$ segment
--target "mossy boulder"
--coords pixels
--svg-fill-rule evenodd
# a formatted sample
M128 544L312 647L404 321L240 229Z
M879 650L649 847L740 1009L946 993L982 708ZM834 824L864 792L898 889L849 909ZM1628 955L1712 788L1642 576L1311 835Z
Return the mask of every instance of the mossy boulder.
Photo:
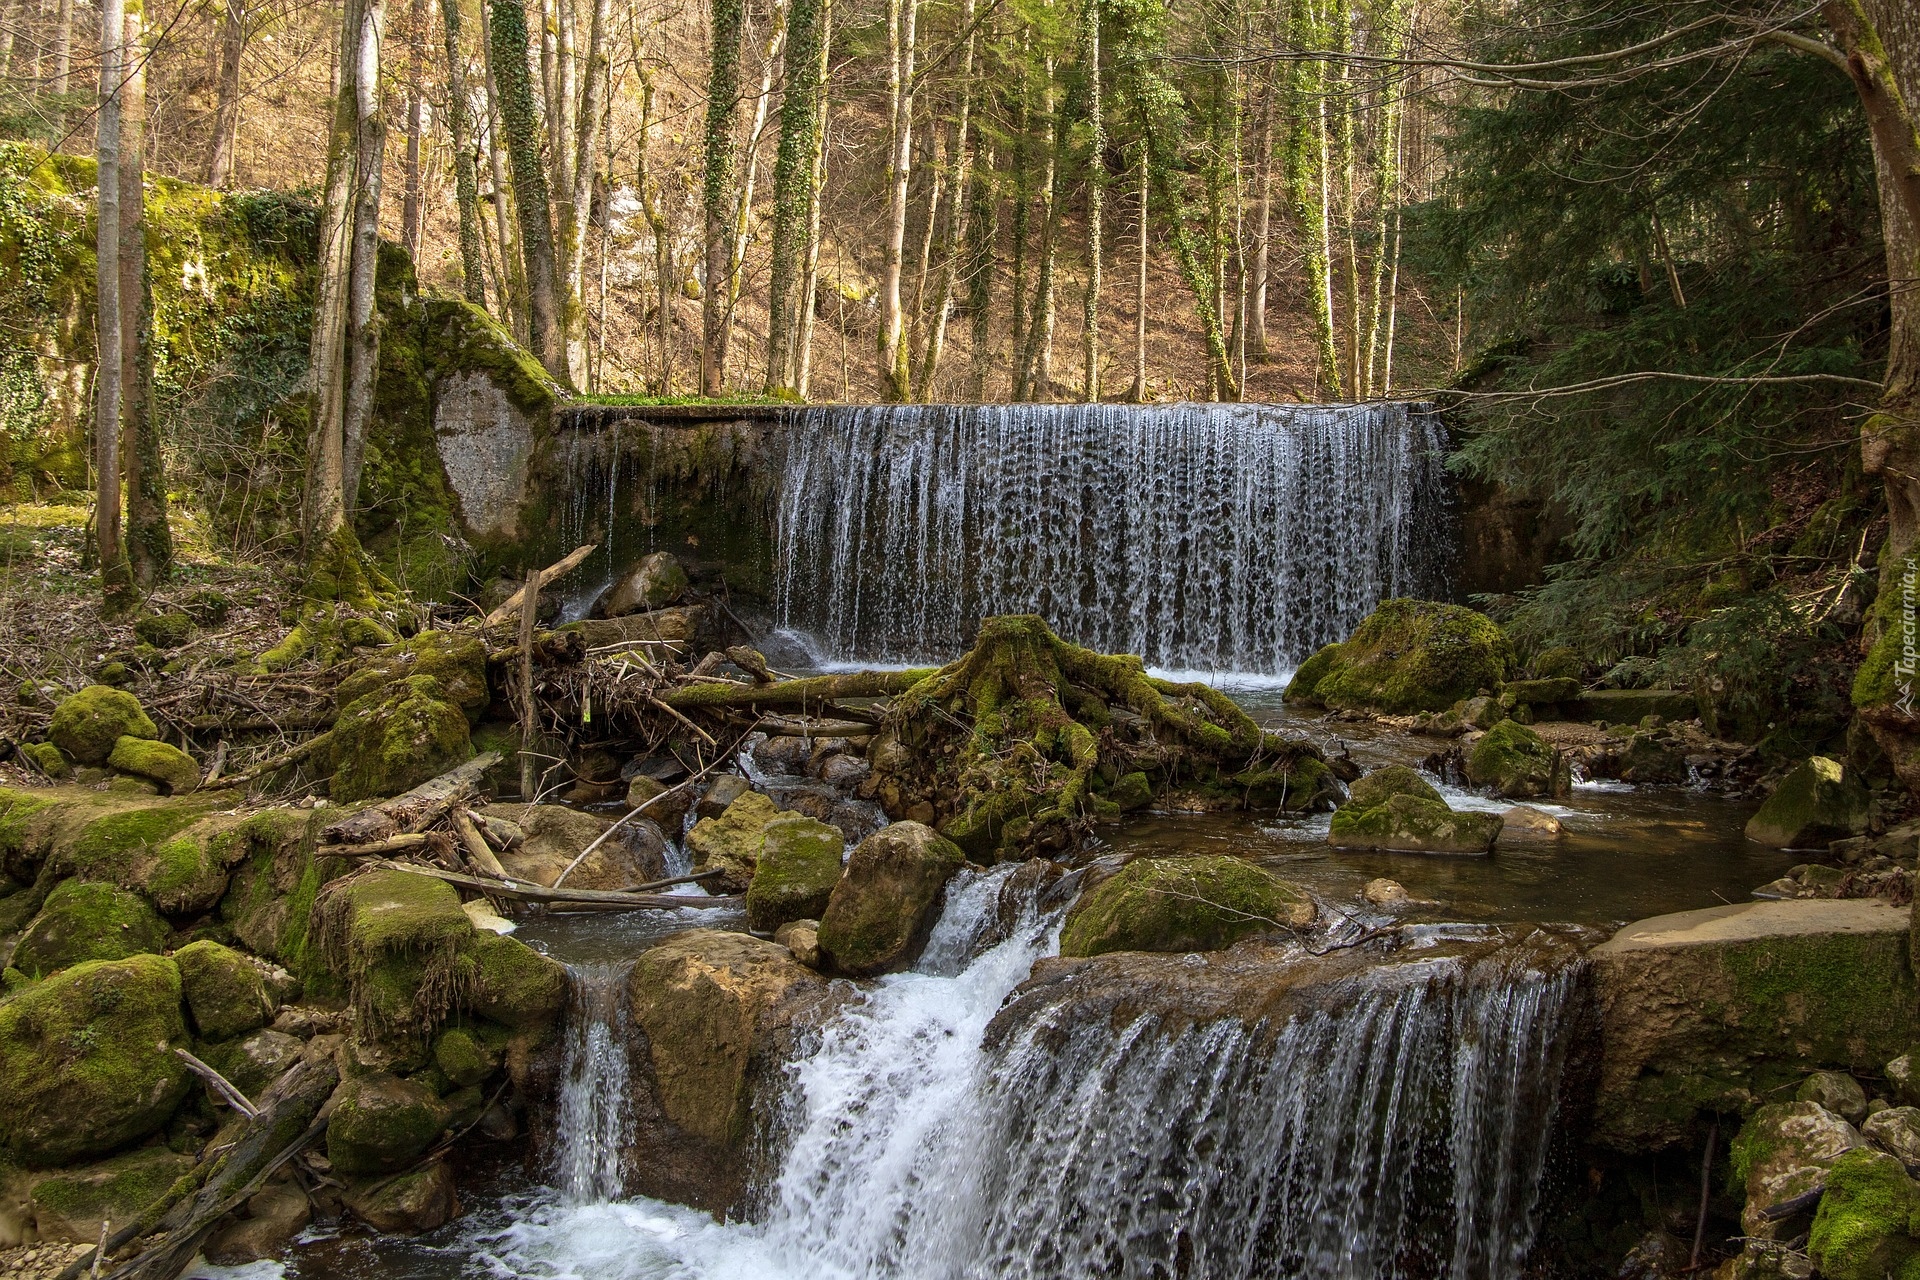
M1351 804L1336 811L1329 827L1329 841L1335 848L1476 855L1490 852L1504 823L1501 815L1454 810L1441 801L1404 793L1391 796L1383 803L1363 810Z
M763 827L763 847L746 898L749 927L757 931L770 933L792 920L820 919L841 876L845 842L837 828L801 815L783 815Z
M463 949L461 969L468 1002L473 1010L496 1023L521 1030L545 1030L557 1024L568 1003L566 966L511 937L484 931L475 931Z
M428 1035L452 1004L458 987L475 980L469 968L463 974L462 955L476 933L453 888L439 879L382 868L327 887L315 909L321 952L333 972L347 980L364 1033L381 1034L391 1030Z
M966 863L960 848L929 827L914 821L897 822L864 839L853 851L820 919L819 946L823 961L838 971L853 976L872 976L908 967L917 957L938 916L944 884Z
M463 1087L481 1084L497 1070L501 1061L500 1050L485 1037L466 1027L448 1027L436 1038L433 1049L434 1063L454 1086Z
M165 742L124 735L116 741L107 761L108 766L121 772L149 779L160 784L167 795L189 794L200 786L201 768L187 753Z
M598 612L609 619L673 605L684 596L689 586L688 575L678 559L669 552L656 552L646 556L622 578L611 586L598 603Z
M1323 647L1299 667L1284 693L1289 701L1349 710L1398 715L1442 711L1483 689L1497 690L1512 667L1511 649L1503 632L1490 618L1461 606L1397 598L1381 603L1348 640Z
M0 1143L29 1165L59 1165L107 1153L161 1129L188 1091L192 1077L173 1050L188 1043L178 967L163 957L139 954L122 960L82 963L22 990L0 1005L0 1112Z
M44 976L86 961L123 959L137 954L157 954L164 951L168 927L145 899L111 884L70 880L59 882L26 929L14 951L12 965L30 976Z
M1533 708L1565 706L1578 700L1584 694L1584 687L1578 679L1566 677L1513 680L1507 682L1501 692L1501 701L1512 707L1528 707Z
M215 906L226 888L229 868L248 854L248 834L266 814L246 818L208 812L207 802L191 798L173 801L125 801L115 798L111 803L75 805L52 845L51 860L56 873L114 883L143 895L168 916L195 916Z
M1741 1225L1748 1236L1774 1236L1793 1217L1807 1213L1826 1186L1830 1170L1842 1155L1865 1144L1863 1136L1845 1119L1812 1102L1771 1103L1758 1109L1742 1126L1731 1147L1732 1173L1746 1194Z
M437 1094L425 1085L384 1072L371 1072L348 1079L341 1088L327 1130L327 1154L336 1172L351 1176L398 1172L422 1155L446 1127L449 1113Z
M342 1199L354 1215L377 1231L392 1235L413 1235L437 1229L458 1215L460 1208L454 1175L445 1160L436 1159L423 1167L398 1176L359 1181L349 1186Z
M127 736L151 740L159 738L158 729L134 696L116 688L99 684L89 686L65 699L54 711L47 736L67 757L81 764L100 765L107 761L119 739Z
M1821 1275L1831 1280L1885 1280L1890 1276L1906 1277L1920 1247L1911 1233L1915 1211L1920 1208L1920 1191L1899 1160L1882 1152L1860 1146L1834 1161L1808 1238L1807 1251Z
M1747 838L1777 848L1810 848L1862 834L1868 828L1869 800L1864 787L1839 761L1815 755L1790 771L1745 827Z
M772 800L759 792L747 791L731 802L718 818L702 818L688 833L686 843L696 871L722 871L709 885L719 891L744 894L751 885L763 845L766 826L782 814Z
M467 717L436 677L421 675L397 679L351 703L341 713L332 731L333 776L330 786L334 801L346 804L369 797L397 795L469 759L474 754Z
M1348 806L1358 810L1366 810L1383 804L1394 795L1405 794L1436 802L1444 802L1441 793L1415 769L1401 765L1389 765L1372 771L1350 785Z
M1512 720L1504 720L1485 732L1473 745L1465 759L1468 782L1506 798L1566 797L1571 791L1570 761L1531 729Z
M1631 735L1617 756L1617 772L1621 780L1636 784L1677 784L1687 782L1689 771L1684 753L1656 732L1637 732Z
M170 611L145 615L136 619L133 625L134 634L142 642L162 650L178 649L191 638L195 625L193 620L185 611Z
M139 1149L95 1164L60 1171L33 1181L29 1196L36 1232L42 1241L82 1243L97 1243L104 1222L109 1233L120 1230L163 1196L196 1163L192 1157L158 1146Z
M429 675L440 683L441 696L458 704L471 721L477 721L492 700L487 679L486 648L476 633L436 630L424 631L404 641L375 651L361 660L357 668L336 689L336 705L342 709L401 680Z
M71 763L59 747L50 742L24 743L20 749L38 770L48 778L57 781L70 777L73 771Z
M1139 858L1083 895L1069 914L1061 938L1061 955L1080 958L1116 951L1187 952L1221 950L1248 936L1303 927L1317 914L1311 900L1293 885L1243 859L1229 856Z
M1566 646L1559 646L1542 651L1533 658L1530 664L1531 673L1537 678L1545 680L1564 679L1577 681L1585 675L1586 662L1577 650Z
M202 1039L219 1041L238 1036L263 1026L272 1015L275 1005L259 966L250 957L214 941L202 939L178 950L172 957L181 971L184 995L195 1027Z

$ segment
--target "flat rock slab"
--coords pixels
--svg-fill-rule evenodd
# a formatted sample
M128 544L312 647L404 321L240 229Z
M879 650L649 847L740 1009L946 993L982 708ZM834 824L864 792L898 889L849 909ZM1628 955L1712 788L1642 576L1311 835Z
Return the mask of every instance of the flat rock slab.
M1875 1072L1920 1039L1915 980L1909 952L1910 912L1877 900L1799 900L1746 903L1651 918L1627 926L1590 954L1603 1039L1593 1137L1603 1146L1640 1153L1683 1142L1702 1111L1745 1113L1814 1070L1836 1068Z

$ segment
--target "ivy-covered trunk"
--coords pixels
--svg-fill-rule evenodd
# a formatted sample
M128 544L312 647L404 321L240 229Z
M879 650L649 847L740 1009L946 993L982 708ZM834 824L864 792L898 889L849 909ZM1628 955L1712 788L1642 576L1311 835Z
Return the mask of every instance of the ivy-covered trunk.
M529 41L526 10L522 0L493 0L491 14L492 71L499 94L499 107L519 227L519 239L527 293L528 330L532 351L551 375L565 383L570 380L561 311L550 193L541 155L541 137L528 65Z
M830 7L826 0L793 0L789 8L779 135L773 178L774 211L770 273L766 392L785 395L798 395L799 336L802 328L803 278L810 245L810 217L821 130L821 112L826 49L830 40Z
M447 65L448 104L446 112L453 153L463 296L475 305L486 306L485 272L482 254L476 166L468 114L466 63L461 46L461 25L458 0L441 0Z
M707 94L703 188L705 267L702 297L701 393L713 397L724 391L729 328L727 298L730 275L735 194L735 151L734 117L739 98L739 60L744 31L744 0L712 0L710 61Z

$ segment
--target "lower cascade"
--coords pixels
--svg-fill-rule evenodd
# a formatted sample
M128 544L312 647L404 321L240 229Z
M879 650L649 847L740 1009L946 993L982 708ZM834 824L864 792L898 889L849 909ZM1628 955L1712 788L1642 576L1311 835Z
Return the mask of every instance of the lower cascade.
M960 875L917 969L882 979L829 1016L813 1049L788 1065L783 1097L766 1100L767 1138L780 1154L755 1221L722 1224L690 1209L617 1194L624 1063L618 1032L620 978L576 974L575 1015L559 1117L558 1187L507 1206L510 1216L480 1243L495 1273L532 1276L985 1280L1009 1277L1516 1277L1534 1242L1538 1201L1556 1122L1581 962L1573 945L1517 945L1470 928L1459 938L1411 934L1388 960L1358 964L1299 952L1261 961L1260 989L1296 985L1286 1014L1219 1016L1221 956L1141 956L1164 980L1121 974L1122 999L1105 1004L1092 971L1015 990L1057 945L1058 916L1028 906L1006 927L1009 868Z
M1312 406L1187 404L1145 407L1084 405L889 406L791 410L777 516L778 608L783 625L809 633L834 658L893 661L951 657L967 647L982 617L1038 612L1064 637L1106 652L1130 652L1168 669L1278 673L1348 634L1382 598L1444 594L1449 533L1440 421L1418 404Z

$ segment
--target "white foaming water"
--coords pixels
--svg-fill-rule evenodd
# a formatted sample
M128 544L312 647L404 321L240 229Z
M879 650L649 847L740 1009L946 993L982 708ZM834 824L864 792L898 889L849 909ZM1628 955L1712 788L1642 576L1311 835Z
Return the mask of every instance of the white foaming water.
M824 1028L817 1052L791 1065L782 1161L761 1222L722 1224L690 1209L648 1200L594 1203L550 1192L508 1206L513 1222L474 1243L492 1275L560 1280L1080 1280L1081 1276L1230 1278L1450 1276L1457 1280L1513 1280L1532 1243L1538 1189L1556 1111L1575 965L1513 950L1399 959L1338 978L1279 1027L1227 1021L1164 1024L1150 1011L1117 1023L1060 984L1016 1007L1006 1031L987 1043L987 1026L1036 960L1056 947L1058 923L1028 911L1006 939L992 944L1009 867L956 879L919 971L882 978Z
M618 1198L622 1192L621 1155L628 1139L628 1067L625 1039L627 1016L626 984L630 963L593 963L569 968L570 998L567 1045L556 1120L561 1136L554 1173L556 1188L573 1204L601 1203Z
M1450 542L1441 426L1424 406L1401 404L1310 406L1184 404L1140 407L1083 405L897 406L793 410L777 510L778 609L782 625L809 630L831 659L893 662L964 652L984 616L1037 612L1067 639L1182 671L1278 673L1349 633L1384 598L1442 591Z

